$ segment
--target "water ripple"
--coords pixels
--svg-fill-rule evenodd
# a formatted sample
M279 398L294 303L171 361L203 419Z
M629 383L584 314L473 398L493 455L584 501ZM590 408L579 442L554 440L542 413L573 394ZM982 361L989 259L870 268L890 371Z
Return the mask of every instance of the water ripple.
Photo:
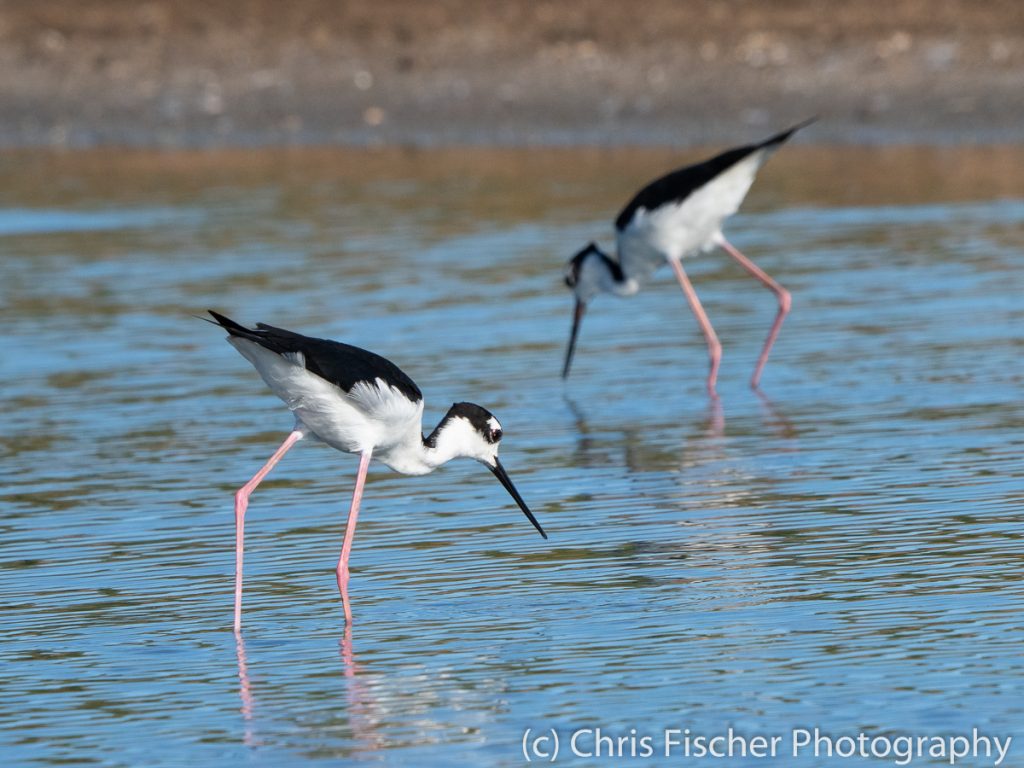
M358 187L286 173L192 191L153 184L163 197L118 206L116 192L85 186L80 207L29 209L15 201L1 213L0 310L6 329L0 379L5 418L0 561L6 592L0 742L7 763L338 765L338 760L415 765L512 765L523 727L679 727L776 732L816 723L837 731L1018 733L1022 713L1020 504L1024 499L1020 340L1024 203L1011 198L862 205L800 200L736 217L734 241L793 291L796 303L766 373L766 399L752 396L745 383L774 310L770 295L717 255L692 262L694 279L724 343L722 428L701 391L705 357L699 333L668 275L631 301L595 301L569 384L557 376L571 310L556 269L571 247L606 225L586 217L550 213L567 194L553 167L510 191L501 206L479 208L478 187L442 185L415 161L413 169ZM541 541L488 473L469 461L417 479L372 469L352 560L355 628L344 634L333 574L357 461L304 440L253 497L248 516L244 640L238 645L229 629L233 556L232 492L264 461L290 427L289 416L215 330L189 317L209 307L372 347L401 363L426 392L428 422L455 400L475 399L495 409L507 430L502 459L552 538Z

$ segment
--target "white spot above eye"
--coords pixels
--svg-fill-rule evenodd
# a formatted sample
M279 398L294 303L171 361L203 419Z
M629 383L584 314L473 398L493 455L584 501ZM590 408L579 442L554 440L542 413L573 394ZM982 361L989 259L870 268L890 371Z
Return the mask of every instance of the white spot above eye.
M501 426L497 419L492 416L488 419L488 424L492 431L501 431Z

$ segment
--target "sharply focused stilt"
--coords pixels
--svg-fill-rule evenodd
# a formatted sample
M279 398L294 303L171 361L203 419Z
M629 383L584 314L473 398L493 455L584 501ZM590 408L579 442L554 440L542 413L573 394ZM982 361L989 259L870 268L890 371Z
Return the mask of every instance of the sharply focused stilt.
M228 341L251 362L274 393L286 403L295 415L296 427L266 463L235 495L236 551L234 627L240 630L245 513L251 493L296 442L308 435L342 451L361 455L341 553L335 572L347 623L352 617L348 596L349 560L368 468L372 456L399 473L412 475L425 474L457 457L473 458L489 468L542 536L547 536L513 484L497 456L503 429L495 417L481 406L466 402L454 404L429 436L422 436L423 398L416 384L393 363L371 352L334 341L313 338L263 324L251 330L211 310L210 315L229 333Z

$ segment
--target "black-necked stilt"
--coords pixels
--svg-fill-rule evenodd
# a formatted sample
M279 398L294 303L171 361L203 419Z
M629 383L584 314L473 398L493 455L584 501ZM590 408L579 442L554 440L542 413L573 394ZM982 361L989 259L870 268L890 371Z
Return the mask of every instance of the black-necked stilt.
M641 284L666 260L672 267L707 341L711 365L706 385L713 397L721 353L721 345L681 264L683 257L720 246L777 296L779 307L751 380L751 385L756 389L770 351L791 303L790 294L768 275L727 241L721 229L725 219L737 211L761 166L772 152L813 118L761 142L726 151L706 161L679 169L653 181L638 192L615 220L618 260L603 252L592 242L566 264L565 282L574 292L576 301L571 332L563 369L563 378L568 376L574 353L579 327L589 301L602 292L629 297L637 292Z
M297 440L310 435L339 450L360 455L360 462L343 545L336 572L347 623L352 619L347 593L348 562L369 462L373 456L397 472L410 475L426 474L456 457L475 458L491 470L542 536L548 537L510 480L497 455L503 430L495 417L483 407L466 402L454 404L428 437L422 435L423 398L418 386L392 362L371 352L339 342L309 337L260 323L252 330L210 309L211 316L229 333L228 340L258 371L271 390L287 404L295 416L295 428L257 474L235 493L236 540L235 629L240 630L241 610L244 515L252 492Z

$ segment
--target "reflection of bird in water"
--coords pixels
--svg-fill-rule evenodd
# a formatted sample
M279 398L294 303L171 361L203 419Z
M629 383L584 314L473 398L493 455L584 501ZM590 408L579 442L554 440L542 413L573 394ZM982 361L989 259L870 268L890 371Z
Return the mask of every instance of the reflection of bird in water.
M576 466L590 466L599 465L604 462L593 463L593 458L600 445L600 441L594 438L592 429L584 407L567 392L563 392L563 400L573 417L576 440ZM706 440L717 440L724 435L724 413L720 398L712 398L708 403L705 416L698 422L694 422L690 428L692 433L681 438L684 452L696 442L703 446ZM642 470L648 467L643 460L634 461L635 447L643 444L650 431L637 423L627 423L622 427L623 443L625 448L624 465L633 470ZM708 451L708 455L712 455L713 451Z
M345 683L346 712L353 735L360 751L375 752L385 746L386 742L384 735L379 729L380 714L373 695L372 689L355 658L353 649L351 624L347 624L339 641L339 651ZM255 723L255 707L256 701L251 682L244 638L241 632L235 632L241 709L244 723L243 743L247 746L258 746L260 742L257 738Z
M756 390L766 417L765 422L774 428L778 436L783 438L790 439L797 437L797 431L791 421L782 413L778 410L770 399L762 391Z
M351 624L346 624L342 638L339 641L339 649L346 681L346 699L349 724L360 751L376 752L387 744L384 735L377 727L380 717L372 689L355 658L352 641L352 633Z
M241 627L242 570L244 517L250 494L296 442L309 434L339 450L360 455L360 464L336 575L347 623L352 620L347 591L349 575L348 562L368 467L372 456L401 474L426 474L457 457L473 458L490 469L543 537L547 536L513 484L497 456L503 432L495 416L473 403L455 403L430 435L422 436L423 398L417 385L393 363L371 352L334 341L313 338L263 324L251 330L214 311L209 312L228 333L228 341L251 362L274 393L287 403L295 416L295 428L258 473L235 494L236 538L235 631Z
M571 466L583 468L621 466L633 473L643 473L658 469L681 470L682 477L694 472L700 472L706 491L717 484L714 478L706 476L707 470L730 458L729 440L725 439L723 409L719 398L710 399L704 416L687 424L680 422L679 437L665 437L663 429L654 429L635 420L628 420L617 427L607 426L595 430L588 415L585 402L579 402L563 391L563 400L572 416L576 446ZM797 430L763 393L758 393L761 405L759 421L765 429L766 449L787 453L799 450ZM751 426L738 421L740 434L750 434ZM724 500L730 503L735 500L735 488Z
M610 293L620 296L632 296L660 265L667 261L671 266L705 336L710 360L707 387L713 398L721 355L721 345L681 264L682 258L720 246L745 269L775 294L778 301L778 310L751 379L751 387L757 388L771 349L790 307L790 294L728 241L722 233L723 221L737 211L753 182L756 173L769 156L796 131L812 121L806 121L764 141L726 151L704 162L678 169L652 182L639 191L620 213L615 221L618 259L606 254L593 242L579 252L566 264L565 283L573 290L576 300L570 337L563 368L563 378L568 377L574 354L579 328L589 302L600 293Z
M239 685L239 693L242 704L241 708L245 729L242 742L248 746L256 745L256 740L253 720L254 714L254 703L250 679L248 671L248 664L244 640L240 632L236 632L236 654L238 667Z

